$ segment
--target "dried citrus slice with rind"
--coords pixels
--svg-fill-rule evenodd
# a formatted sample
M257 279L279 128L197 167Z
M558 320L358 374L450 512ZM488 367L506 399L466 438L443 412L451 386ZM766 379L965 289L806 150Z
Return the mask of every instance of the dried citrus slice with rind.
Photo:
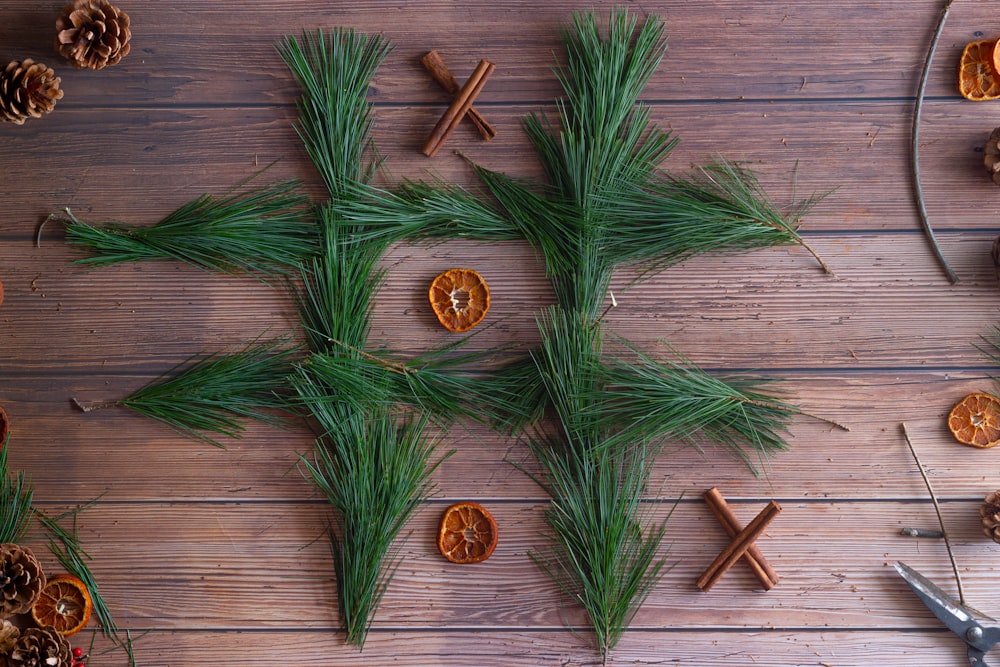
M992 51L992 63L995 71L1000 78L1000 38L994 42L994 45Z
M73 575L64 573L53 576L46 583L31 610L31 616L40 627L50 626L64 636L70 636L82 629L89 622L93 608L92 598L84 582Z
M482 562L491 556L498 544L498 527L492 515L477 502L461 502L453 505L446 509L441 518L438 536L438 547L444 557L453 562L463 564Z
M459 333L470 330L484 319L490 307L490 290L484 278L477 272L471 269L455 268L443 272L434 278L429 289L429 301L440 323L449 331Z
M948 428L959 443L978 448L990 448L1000 444L1000 398L987 393L976 392L965 396L950 412L948 418Z
M982 101L1000 98L1000 75L994 63L994 52L997 46L997 40L986 39L971 42L966 45L961 56L958 78L959 90L964 97L973 101Z

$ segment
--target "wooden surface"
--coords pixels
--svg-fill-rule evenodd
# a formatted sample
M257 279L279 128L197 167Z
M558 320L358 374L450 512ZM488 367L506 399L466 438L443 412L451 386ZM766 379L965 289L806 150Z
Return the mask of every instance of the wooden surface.
M471 172L451 149L519 177L540 176L519 122L525 113L550 107L558 88L550 70L560 27L575 9L610 9L608 2L377 2L122 0L134 23L134 50L120 65L100 72L73 72L51 52L52 27L62 2L0 2L0 49L3 59L31 57L57 66L66 95L53 114L20 127L0 124L0 277L7 295L0 309L0 402L12 420L11 462L34 478L38 503L53 512L101 497L78 521L98 581L118 623L140 636L135 655L140 666L283 665L519 666L596 664L582 612L558 592L526 554L545 537L545 496L511 461L534 468L525 447L473 427L456 429L441 448L456 450L436 474L437 493L416 513L400 546L402 561L360 655L338 635L332 560L323 538L329 509L295 469L296 456L310 447L308 432L254 427L224 450L194 443L125 410L81 415L69 402L117 399L198 352L226 349L264 333L295 331L297 318L286 294L251 279L218 278L170 263L137 264L96 271L75 267L57 224L34 232L46 215L67 206L88 219L149 223L204 192L221 192L276 159L273 175L302 177L316 195L321 187L292 130L296 88L273 49L276 39L316 27L343 26L384 33L396 46L373 85L377 140L394 178L432 175L470 185ZM942 0L657 1L628 5L665 18L670 48L646 95L656 120L682 138L666 169L682 170L717 153L752 164L774 198L833 191L802 223L805 237L837 274L825 276L808 253L797 248L698 258L633 287L624 272L614 286L619 306L608 315L613 329L653 351L669 343L709 370L753 370L779 379L802 408L851 426L849 434L803 417L791 426L791 451L774 458L758 479L720 451L666 451L652 481L665 495L652 509L663 516L680 496L666 539L670 568L611 657L611 665L942 666L964 665L965 647L928 613L890 566L903 559L954 593L954 580L942 541L899 537L901 526L937 527L936 515L898 427L905 421L940 499L970 604L997 617L1000 547L981 535L976 509L985 494L1000 487L1000 452L967 449L951 441L943 418L961 395L991 388L998 369L975 346L1000 319L1000 297L988 250L1000 226L1000 192L981 171L981 145L1000 120L1000 102L974 104L958 97L953 80L958 56L967 40L1000 34L995 2L956 0L931 71L922 125L921 164L928 209L944 251L962 281L949 285L920 231L909 176L909 133L915 90ZM422 301L429 277L450 266L474 266L490 279L494 305L479 345L536 339L532 313L552 299L538 261L520 243L486 247L459 241L432 247L396 246L386 259L389 281L377 299L373 337L411 352L447 338ZM773 497L785 508L758 544L783 579L765 594L739 564L707 595L694 589L695 578L727 543L699 494L718 485L745 523ZM448 101L419 67L419 56L435 47L462 81L482 57L499 65L476 104L500 132L488 145L463 125L433 161L418 151ZM494 511L501 527L501 543L492 559L473 567L451 566L436 553L433 528L442 509L456 499L478 499ZM120 651L91 660L92 666L128 664Z

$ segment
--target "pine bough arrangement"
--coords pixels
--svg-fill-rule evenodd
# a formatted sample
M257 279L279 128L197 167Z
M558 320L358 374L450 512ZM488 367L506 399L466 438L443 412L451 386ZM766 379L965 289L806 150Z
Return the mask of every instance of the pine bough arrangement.
M399 557L393 547L408 516L431 493L431 474L441 459L427 426L439 433L457 418L474 419L523 438L541 465L537 480L553 499L545 515L554 537L552 547L532 556L587 613L596 634L596 648L605 659L664 570L661 546L665 526L646 515L651 466L664 442L721 443L753 467L764 455L787 447L782 435L798 409L767 392L762 380L711 376L680 357L657 359L610 332L603 319L612 274L623 265L651 274L697 255L803 243L794 226L815 200L800 201L782 213L770 202L750 171L720 159L683 177L659 170L676 140L653 124L640 96L666 51L663 24L653 16L640 25L625 10L616 10L604 35L593 15L581 13L563 33L567 60L555 70L565 95L556 102L556 118L530 114L523 126L547 173L547 183L527 183L475 165L483 187L477 192L442 183L406 182L387 189L371 184L382 160L372 147L372 109L366 98L370 82L391 47L382 37L340 29L286 38L277 49L301 88L296 129L326 186L328 198L307 209L281 184L218 202L203 197L147 231L69 221L68 240L94 251L86 261L99 263L151 257L182 259L211 270L300 273L294 290L308 349L294 350L273 341L255 342L237 357L213 355L117 404L143 411L189 434L238 434L239 419L273 407L276 374L288 380L280 402L305 414L317 434L315 449L302 468L335 510L331 538L335 558L340 614L348 642L361 647ZM371 303L384 278L379 259L394 242L458 237L492 241L525 239L538 251L556 295L556 304L536 314L542 344L495 372L474 374L459 342L409 359L370 342ZM549 407L556 423L539 422L539 405ZM243 360L261 372L240 374ZM241 383L226 395L228 377ZM241 224L229 225L231 208Z

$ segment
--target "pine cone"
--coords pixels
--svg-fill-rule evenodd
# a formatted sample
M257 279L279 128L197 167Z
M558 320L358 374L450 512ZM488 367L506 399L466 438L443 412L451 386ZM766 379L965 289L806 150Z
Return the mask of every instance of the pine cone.
M72 663L71 647L68 640L51 627L43 628L28 628L21 634L8 657L8 667L70 667Z
M982 526L985 534L995 542L1000 543L1000 491L996 491L986 496L983 504L980 508L980 514Z
M2 449L5 445L7 437L10 431L10 422L6 413L2 407L0 407L0 449Z
M0 656L8 656L16 643L20 633L19 628L15 626L8 620L0 621Z
M37 63L30 59L19 61L11 61L0 75L0 120L21 124L30 117L40 117L54 108L56 101L63 97L63 92L59 87L61 79L57 77L52 69L41 63Z
M66 6L56 24L57 34L55 45L56 51L78 68L87 68L98 70L117 63L130 52L130 20L127 14L104 0L75 0Z
M27 612L38 598L45 583L45 578L39 563L29 548L9 543L0 545L0 617Z
M993 130L984 148L984 165L988 173L990 173L993 182L1000 186L1000 127Z

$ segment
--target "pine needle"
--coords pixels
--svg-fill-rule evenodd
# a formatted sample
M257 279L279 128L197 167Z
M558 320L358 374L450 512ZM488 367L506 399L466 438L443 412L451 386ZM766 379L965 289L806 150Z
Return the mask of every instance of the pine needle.
M445 427L463 418L489 425L498 425L512 422L521 423L530 419L536 405L524 405L525 378L506 371L493 377L484 372L474 370L469 366L480 358L481 353L451 354L451 348L433 349L414 358L406 358L384 351L369 352L345 346L336 352L314 354L302 364L314 378L328 388L328 400L349 404L354 410L363 411L372 404L393 405L406 405L425 413L440 427Z
M700 254L719 251L732 252L795 244L805 245L795 229L797 219L819 201L822 195L793 203L789 212L784 214L770 201L752 172L723 158L719 158L685 176L665 175L650 179L640 186L630 184L608 191L601 204L614 211L615 221L614 232L608 240L607 252L616 264L632 263L651 271L658 271ZM817 255L824 270L830 271Z
M795 410L759 391L759 384L748 380L723 382L685 363L658 362L628 350L629 359L609 359L603 345L603 308L613 272L623 262L654 272L705 251L734 251L802 242L794 226L815 199L796 202L783 214L766 198L751 172L721 159L683 178L662 173L659 166L677 143L670 133L656 127L640 97L667 49L661 20L652 16L641 24L624 9L612 11L606 36L601 34L594 13L578 13L563 34L567 60L556 71L565 96L556 102L557 120L532 114L523 125L549 177L546 185L531 184L476 166L485 194L443 184L408 181L389 191L368 183L379 160L370 145L371 124L367 82L388 48L382 41L345 31L286 40L279 50L303 89L298 130L332 197L320 214L323 237L320 256L306 269L300 303L313 355L292 378L300 399L319 428L321 444L306 468L344 521L333 538L342 612L350 640L360 645L386 582L389 529L372 536L350 523L356 515L398 527L391 512L408 512L406 503L386 509L364 504L380 493L361 444L372 438L376 450L391 440L385 420L395 424L402 404L424 421L448 415L490 419L508 427L523 426L548 405L559 421L556 435L528 439L544 471L538 479L554 498L547 519L556 533L557 550L536 558L588 612L605 660L664 568L658 553L665 529L641 512L657 441L667 436L715 439L745 455L784 447L780 432ZM517 361L476 383L446 355L409 360L367 347L367 317L381 278L378 261L388 244L404 238L527 239L541 254L559 304L538 316L542 342L528 363ZM404 462L385 454L418 487L417 461ZM491 406L487 413L470 414L464 402L481 397ZM683 392L694 392L695 414L682 414ZM376 543L371 548L355 543L359 534Z
M361 350L368 340L370 316L374 299L384 280L385 271L378 265L386 246L379 242L364 242L354 243L340 222L339 215L329 203L318 208L317 213L323 228L322 253L302 269L302 285L297 291L300 319L305 330L309 347L313 352L329 352L337 347L333 341Z
M345 196L332 202L340 214L354 226L354 238L361 240L380 240L387 243L401 240L424 239L452 240L462 238L490 241L521 240L522 234L504 215L482 197L482 193L471 192L459 186L440 182L430 183L407 180L390 190L366 184L348 189Z
M93 559L83 548L75 531L64 529L58 521L67 516L73 516L93 505L95 500L67 514L52 519L39 510L35 510L39 521L54 539L50 543L50 549L65 570L82 581L86 587L92 599L93 609L103 632L120 646L125 644L120 631L110 612L87 562Z
M663 523L644 529L645 517L641 507L656 452L639 440L611 445L607 426L590 411L592 401L601 399L601 327L592 327L587 313L569 313L556 305L538 317L543 340L534 358L548 397L561 426L558 436L529 438L529 446L545 472L535 480L552 495L552 504L545 516L556 537L556 548L551 554L532 554L564 591L584 606L594 630L597 647L605 661L662 572L665 563L658 555L665 528Z
M20 541L28 531L33 512L32 507L34 488L32 483L24 471L13 472L8 468L9 433L0 447L0 543L15 543Z
M302 95L297 104L299 118L296 128L310 158L318 170L332 199L340 199L348 186L368 181L381 162L372 146L372 131L374 124L371 107L367 100L370 83L376 71L391 50L390 45L382 35L360 33L349 29L337 28L328 33L321 30L304 32L300 38L288 36L276 47L279 54L301 87Z
M772 381L764 379L719 377L706 372L682 358L657 360L623 343L631 360L622 355L608 360L602 368L604 394L584 412L593 415L598 424L614 433L608 439L610 444L643 441L657 442L673 438L697 445L703 441L722 444L747 464L752 471L758 472L757 464L769 454L789 448L784 437L791 419L801 410L762 391Z
M209 434L218 434L238 438L244 429L243 419L255 419L271 425L284 425L286 421L279 412L287 407L287 399L279 394L284 378L291 372L297 351L282 340L254 341L237 352L211 354L191 363L180 370L176 369L127 397L98 407L121 406L166 424L186 437L223 447Z
M300 316L312 354L291 376L296 406L304 409L319 433L312 456L301 459L305 473L332 505L336 520L330 532L341 620L348 642L362 648L377 608L400 558L396 541L407 519L431 491L430 477L439 462L432 461L435 443L423 434L435 410L440 413L456 406L449 397L433 395L445 385L449 391L470 386L464 375L451 376L448 363L403 362L397 356L367 351L371 306L385 274L378 264L394 235L371 235L367 225L350 220L339 204L361 192L375 192L366 185L381 161L371 143L373 120L367 96L371 78L391 47L382 37L337 29L328 34L318 31L284 39L277 49L302 89L296 128L332 199L316 208L321 231L320 254L304 266L298 297Z
M206 194L186 204L152 226L137 226L117 223L97 226L81 221L67 208L66 239L67 244L86 247L92 255L75 261L80 264L102 266L131 261L158 259L178 260L205 270L235 275L252 273L264 276L286 274L316 252L316 228L308 218L307 198L295 192L299 182L287 181L235 193L220 199Z
M431 491L430 477L440 461L431 461L435 444L424 435L428 417L401 414L390 406L374 404L365 412L329 399L327 387L300 370L293 382L298 394L316 421L319 435L314 455L302 460L306 475L326 497L337 514L337 527L330 532L337 574L339 607L347 641L359 647L363 646L376 608L390 581L398 555L397 539L407 519Z
M602 447L593 448L581 443L532 441L531 448L541 464L544 474L539 480L553 499L544 516L555 534L555 549L549 553L537 552L530 554L571 598L579 601L587 613L594 629L597 648L605 660L618 642L634 615L662 575L666 562L659 556L666 520L644 529L642 524L649 524L649 506L642 506L654 456L641 447L610 449Z

